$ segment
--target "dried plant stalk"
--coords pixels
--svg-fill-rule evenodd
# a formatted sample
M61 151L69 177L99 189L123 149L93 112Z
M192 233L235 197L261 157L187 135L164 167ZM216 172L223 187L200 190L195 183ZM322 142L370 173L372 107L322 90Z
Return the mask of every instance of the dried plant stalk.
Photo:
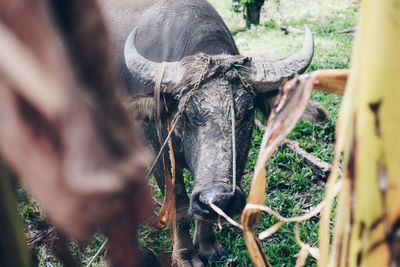
M330 91L337 87L337 92L343 92L345 83L343 81L347 76L347 71L342 71L320 70L306 75L302 75L291 80L285 83L281 86L278 98L269 118L263 139L254 173L247 204L242 214L241 220L246 244L249 250L250 256L252 261L255 266L269 266L268 258L261 248L259 241L255 236L253 232L259 220L261 211L259 206L264 204L264 199L266 191L266 176L265 165L275 150L283 141L285 137L294 126L301 116L307 104L312 89L317 82L320 89ZM323 203L317 208L317 213L322 208ZM280 224L276 224L274 228L279 228ZM271 232L276 229L272 228Z
M371 0L362 2L352 59L351 73L342 104L337 125L337 143L335 149L335 168L344 152L344 165L343 186L336 211L333 239L331 241L329 228L333 200L329 196L330 186L328 187L325 199L327 203L322 215L320 226L320 247L321 255L318 265L323 267L328 266L398 266L400 262L399 254L400 210L399 206L400 198L400 148L399 137L400 119L399 115L400 87L400 38L399 31L400 15L399 2L394 0ZM334 168L327 184L332 185L337 178L337 172Z

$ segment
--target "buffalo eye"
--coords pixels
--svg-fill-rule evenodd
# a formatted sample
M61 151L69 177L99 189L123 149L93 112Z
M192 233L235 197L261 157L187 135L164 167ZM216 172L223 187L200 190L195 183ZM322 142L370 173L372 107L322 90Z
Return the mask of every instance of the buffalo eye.
M185 107L184 116L185 119L190 125L195 126L204 126L206 123L206 118L207 112L204 110L200 110L197 105L190 101L187 105L186 109Z
M249 120L252 115L254 111L254 108L253 99L250 94L249 94L244 90L238 90L236 94L235 109L235 115L236 125L241 125L245 122Z

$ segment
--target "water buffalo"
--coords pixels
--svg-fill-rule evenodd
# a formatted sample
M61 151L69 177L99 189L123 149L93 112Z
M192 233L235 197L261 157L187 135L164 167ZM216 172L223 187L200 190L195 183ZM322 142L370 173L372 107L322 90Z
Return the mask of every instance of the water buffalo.
M164 138L166 119L170 119L178 112L182 112L182 116L172 137L176 160L176 186L177 234L174 244L173 260L176 264L186 266L202 266L205 260L222 258L227 253L215 239L212 227L217 215L209 206L210 200L231 216L239 214L245 205L245 196L240 186L240 180L245 166L252 134L254 112L257 107L268 116L273 98L282 82L298 73L304 72L310 63L313 55L313 39L310 31L307 27L303 48L295 55L287 59L275 62L255 62L248 58L241 56L227 27L213 7L206 0L168 0L159 2L145 10L140 16L137 7L122 0L112 4L107 0L103 0L106 14L111 22L117 63L120 69L120 76L127 88L127 93L134 99L128 104L142 124L143 133L156 154L160 150L160 144L157 133L155 109L153 94L157 76L161 74L162 109L160 116L163 122ZM183 168L190 170L194 180L194 185L189 199L187 195L183 179ZM160 160L154 171L159 188L164 189L164 171ZM189 231L189 226L193 216L195 220L195 232L193 243ZM167 62L164 68L160 62Z

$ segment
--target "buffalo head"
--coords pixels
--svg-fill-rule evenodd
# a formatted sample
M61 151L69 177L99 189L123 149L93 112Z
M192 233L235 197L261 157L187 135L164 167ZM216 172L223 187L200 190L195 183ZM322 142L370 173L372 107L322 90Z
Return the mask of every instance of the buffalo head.
M275 62L254 62L249 58L238 55L210 55L200 54L184 57L180 62L168 62L165 66L161 83L161 91L175 99L177 103L177 110L183 113L179 128L185 167L190 170L195 180L195 184L191 195L189 212L205 219L213 219L217 216L208 205L210 201L221 208L230 216L238 214L245 205L245 197L239 185L246 161L252 134L255 100L258 94L266 94L277 91L283 81L305 71L311 61L313 54L313 39L309 28L305 27L306 36L302 50L290 58ZM131 74L142 83L154 88L156 76L160 67L160 63L149 60L140 55L136 49L135 42L137 27L129 35L125 45L125 62Z

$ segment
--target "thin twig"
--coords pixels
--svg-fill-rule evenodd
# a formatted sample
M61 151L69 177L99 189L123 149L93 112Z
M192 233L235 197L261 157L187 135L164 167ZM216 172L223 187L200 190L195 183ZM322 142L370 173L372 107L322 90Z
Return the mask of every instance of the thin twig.
M211 199L209 202L210 207L218 214L223 217L232 225L242 230L243 230L243 226L235 221L225 213L223 212L221 208L220 208L211 202L213 201Z
M316 216L321 211L325 204L325 202L323 199L318 205L313 207L310 211L300 216L290 217L292 218L286 218L281 215L276 211L269 207L261 205L253 204L246 204L246 205L244 209L258 209L266 212L275 217L281 221L286 222L301 222L307 220L312 217ZM332 192L332 196L336 196L339 193L342 186L343 181L339 180L335 185L333 190Z
M44 231L42 231L38 233L32 237L28 238L27 242L28 246L33 246L49 237L51 235L55 232L55 228L54 226Z
M95 260L99 255L105 247L108 241L108 239L106 239L103 243L101 247L97 250L96 254L94 255L90 261L86 266L86 267L90 267Z

